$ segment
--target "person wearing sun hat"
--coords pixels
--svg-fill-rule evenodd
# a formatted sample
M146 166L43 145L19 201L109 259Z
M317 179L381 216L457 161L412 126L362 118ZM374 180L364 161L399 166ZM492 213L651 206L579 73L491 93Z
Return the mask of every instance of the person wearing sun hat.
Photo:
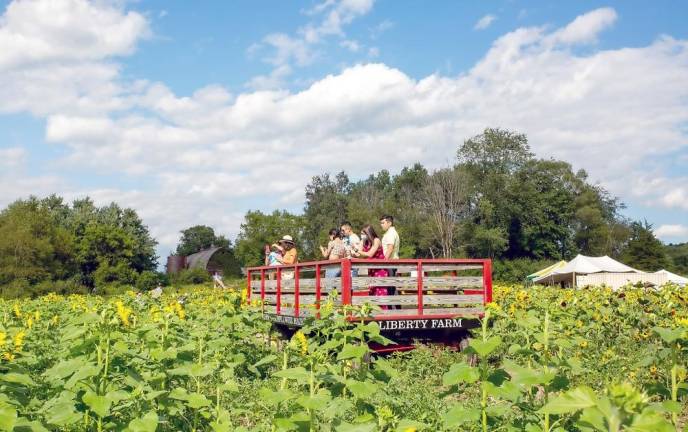
M295 246L293 239L290 235L285 235L279 240L278 244L284 249L283 255L280 262L284 265L288 265L295 264L298 260L298 252ZM294 273L291 271L282 271L282 277L285 279L291 279L294 277Z

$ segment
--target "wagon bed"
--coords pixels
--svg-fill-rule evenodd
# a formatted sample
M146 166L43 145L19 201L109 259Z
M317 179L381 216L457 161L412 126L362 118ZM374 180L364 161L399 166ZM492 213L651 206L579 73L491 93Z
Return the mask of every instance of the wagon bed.
M457 345L467 337L467 330L479 324L477 318L483 316L485 304L492 301L491 261L487 259L403 259L397 260L343 259L334 261L303 262L292 265L251 267L247 269L247 294L251 300L260 299L264 319L272 322L284 330L293 330L303 325L306 318L320 316L319 309L329 302L336 307L367 304L377 306L365 320L377 321L382 334L397 343L389 347L373 347L378 351L412 349L414 341L443 343L449 345ZM379 296L370 295L370 287L391 287L395 294ZM368 270L389 269L394 276L378 277L368 275ZM324 271L339 271L340 276L326 278ZM335 289L339 296L331 296ZM362 318L350 316L350 320Z

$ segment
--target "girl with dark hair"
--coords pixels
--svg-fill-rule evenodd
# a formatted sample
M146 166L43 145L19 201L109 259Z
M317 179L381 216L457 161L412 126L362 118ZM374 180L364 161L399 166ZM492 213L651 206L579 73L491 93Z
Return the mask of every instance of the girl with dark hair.
M329 231L329 242L327 248L320 246L320 248L323 258L330 260L337 260L346 258L346 246L342 239L341 230L334 228ZM340 276L341 268L326 268L326 277L335 277Z
M384 252L382 246L381 240L371 225L367 224L362 228L360 236L363 246L361 251L354 251L354 256L376 259L384 259ZM386 287L375 286L370 288L370 295L380 296L383 295L388 295L388 291ZM370 269L367 276L382 277L389 276L389 271L386 269ZM388 306L381 306L382 309L388 309Z

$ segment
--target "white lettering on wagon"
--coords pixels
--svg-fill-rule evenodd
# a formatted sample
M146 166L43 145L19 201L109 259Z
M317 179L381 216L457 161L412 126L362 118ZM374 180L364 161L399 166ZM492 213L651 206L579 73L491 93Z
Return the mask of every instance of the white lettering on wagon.
M285 315L263 314L263 319L279 324L301 326L304 324L304 317L296 317Z
M447 318L445 319L434 319L412 320L385 320L377 321L381 331L390 330L402 330L425 329L456 328L463 328L462 318L455 319Z

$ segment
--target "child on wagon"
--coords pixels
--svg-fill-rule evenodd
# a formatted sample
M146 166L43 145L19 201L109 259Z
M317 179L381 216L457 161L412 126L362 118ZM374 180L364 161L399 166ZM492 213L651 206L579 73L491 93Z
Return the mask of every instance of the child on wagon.
M270 266L276 266L281 264L282 259L284 250L280 245L273 243L270 247L266 245L265 250L266 255L265 260L265 265Z

